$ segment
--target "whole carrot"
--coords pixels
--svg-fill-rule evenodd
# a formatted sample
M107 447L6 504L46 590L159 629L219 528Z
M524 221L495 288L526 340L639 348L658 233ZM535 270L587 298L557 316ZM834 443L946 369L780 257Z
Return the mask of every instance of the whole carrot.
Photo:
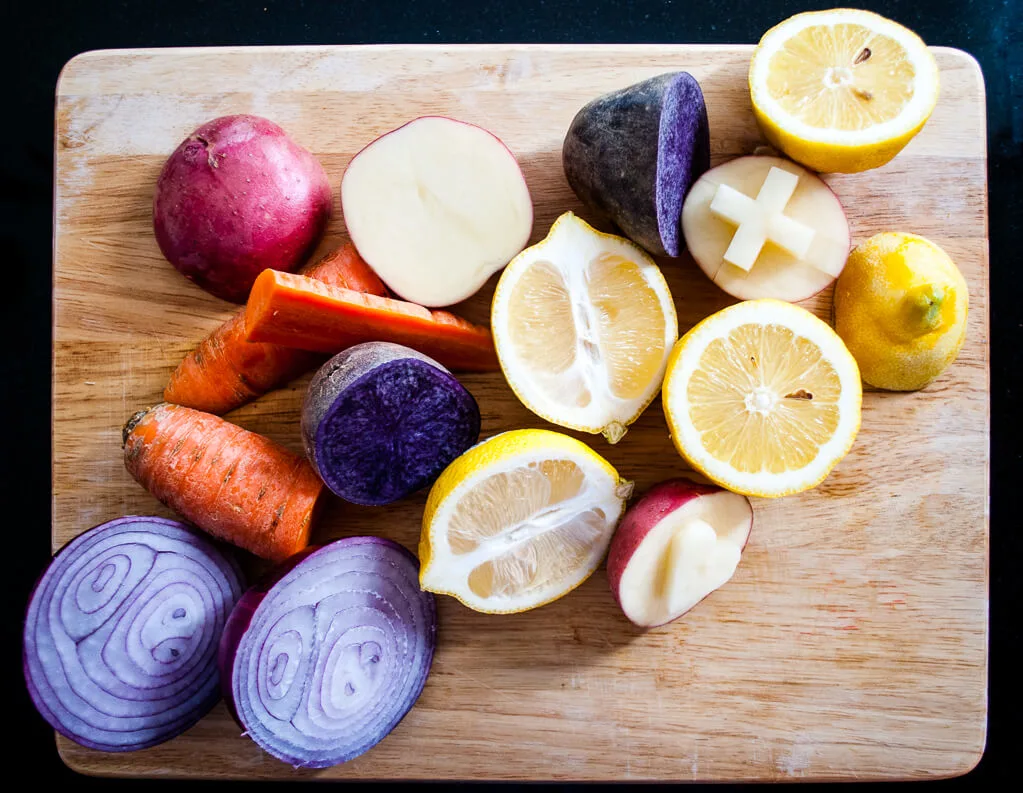
M163 395L166 401L216 414L223 414L281 386L314 367L323 359L321 355L271 344L246 342L247 331L244 308L213 331L182 361L172 375ZM305 274L322 282L368 294L387 295L387 289L350 243L330 253L306 270Z
M211 414L176 405L163 403L136 413L123 428L124 461L129 474L159 500L208 533L272 561L281 561L306 547L324 485L306 460L262 436L248 431Z

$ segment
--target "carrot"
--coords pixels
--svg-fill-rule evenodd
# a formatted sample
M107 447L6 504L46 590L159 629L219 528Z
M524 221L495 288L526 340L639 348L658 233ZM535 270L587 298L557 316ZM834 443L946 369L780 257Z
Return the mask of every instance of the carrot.
M246 342L245 313L243 309L213 331L182 361L172 375L163 395L166 401L221 415L283 385L321 362L321 356L305 351L268 344ZM387 295L387 289L350 243L330 253L306 271L309 277L340 287L378 295Z
M395 299L370 295L321 283L308 277L268 269L262 272L253 285L246 308L246 327L249 341L266 342L326 353L335 353L353 344L375 340L390 341L406 345L434 358L440 363L453 369L476 371L492 371L499 367L490 331L444 311L431 311L418 305Z
M272 561L281 561L306 547L324 486L308 462L267 438L248 431L211 414L176 405L163 403L136 413L123 428L124 461L128 472L156 498L208 533Z

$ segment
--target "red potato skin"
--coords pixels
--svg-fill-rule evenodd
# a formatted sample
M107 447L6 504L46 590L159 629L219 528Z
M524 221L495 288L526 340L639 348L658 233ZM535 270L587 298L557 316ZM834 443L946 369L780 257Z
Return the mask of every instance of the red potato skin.
M620 582L629 560L650 531L666 517L694 498L721 492L721 488L715 485L701 483L683 477L660 482L644 494L642 498L630 507L616 531L610 544L607 561L607 574L610 587L616 602L621 607L619 595Z
M258 116L238 115L216 118L194 131L167 160L158 180L153 203L154 230L161 252L184 276L217 297L243 304L255 279L264 268L295 271L313 251L325 231L332 209L332 189L323 167L310 152L293 142L279 125Z
M706 495L712 495L727 492L721 487L696 481L685 477L679 477L659 483L652 488L627 511L610 544L607 565L607 574L610 587L616 602L628 619L619 594L621 581L629 561L647 536L661 521L693 499ZM671 622L684 615L678 614L661 623L639 626L645 628L653 628ZM751 520L753 515L752 506L747 499ZM694 607L712 593L707 593ZM749 541L748 533L742 549Z

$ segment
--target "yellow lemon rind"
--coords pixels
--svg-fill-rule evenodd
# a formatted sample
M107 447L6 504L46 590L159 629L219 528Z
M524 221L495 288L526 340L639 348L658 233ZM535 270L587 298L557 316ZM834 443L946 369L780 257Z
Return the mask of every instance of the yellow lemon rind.
M847 268L836 284L834 304L834 325L859 365L864 382L878 389L902 392L920 390L939 378L957 358L965 341L969 314L969 289L965 278L949 255L938 245L919 235L902 232L881 232L862 242L850 255ZM923 262L901 262L907 282L891 282L890 287L899 296L914 285L936 284L952 287L955 295L953 307L956 325L939 332L900 336L883 324L885 299L868 286L888 282L885 255L901 253L900 248L909 243L918 243L928 252L929 258Z

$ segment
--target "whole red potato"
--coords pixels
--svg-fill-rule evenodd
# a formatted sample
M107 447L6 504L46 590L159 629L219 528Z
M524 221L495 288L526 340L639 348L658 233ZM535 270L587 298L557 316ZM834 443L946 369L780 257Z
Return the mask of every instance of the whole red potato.
M196 129L167 160L157 183L153 206L155 235L162 253L184 276L215 296L243 304L256 277L266 268L289 271L297 269L321 240L331 213L331 187L323 167L310 152L292 141L278 124L254 115L236 115L217 118Z

